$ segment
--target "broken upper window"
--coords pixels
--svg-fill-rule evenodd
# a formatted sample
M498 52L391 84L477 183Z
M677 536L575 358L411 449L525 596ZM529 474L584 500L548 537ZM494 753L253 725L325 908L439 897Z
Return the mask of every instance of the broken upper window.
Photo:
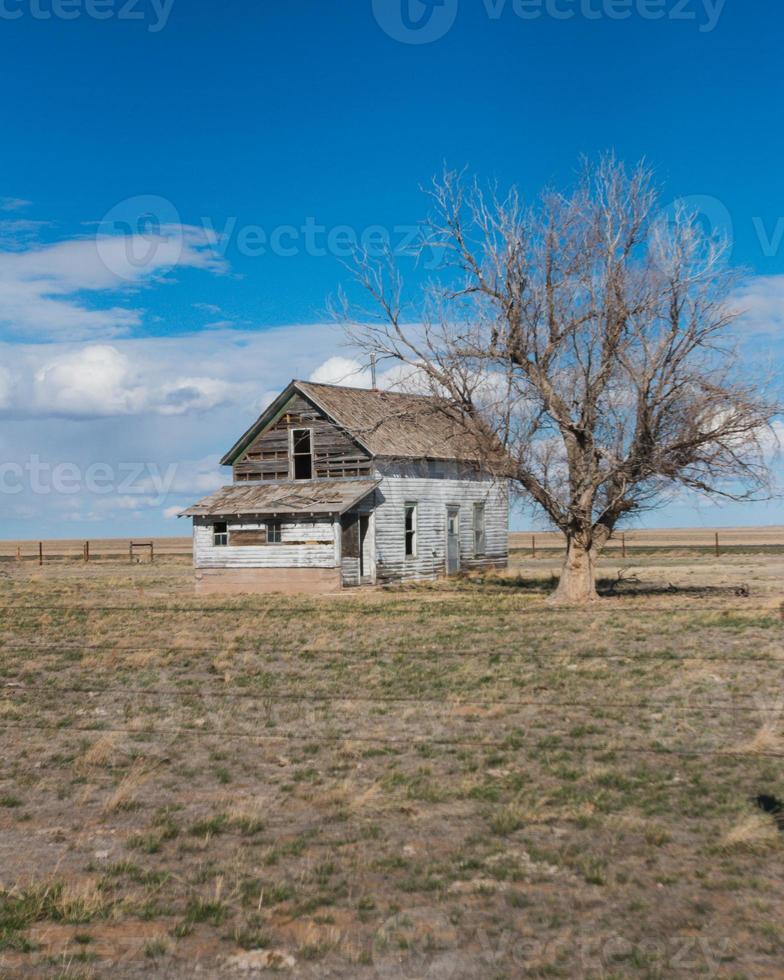
M293 475L295 480L312 480L313 472L312 449L312 434L310 429L293 429L292 434L292 445Z

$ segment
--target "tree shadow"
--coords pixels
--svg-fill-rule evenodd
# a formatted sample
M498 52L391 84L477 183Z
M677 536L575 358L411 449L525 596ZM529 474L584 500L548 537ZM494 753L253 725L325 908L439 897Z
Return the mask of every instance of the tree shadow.
M597 591L601 597L620 597L631 596L654 597L669 596L696 597L733 595L739 597L749 597L749 590L745 583L731 586L691 585L675 585L671 583L665 583L647 582L633 579L621 580L610 578L602 578L597 581Z
M692 585L676 585L672 583L653 582L627 577L602 577L597 580L597 592L601 598L618 598L636 596L643 598L651 598L667 596L684 597L736 596L745 598L749 596L749 590L745 583L730 586ZM516 593L549 597L559 585L559 575L553 573L539 576L511 575L482 575L472 574L459 580L459 587L466 589L496 590L505 593Z

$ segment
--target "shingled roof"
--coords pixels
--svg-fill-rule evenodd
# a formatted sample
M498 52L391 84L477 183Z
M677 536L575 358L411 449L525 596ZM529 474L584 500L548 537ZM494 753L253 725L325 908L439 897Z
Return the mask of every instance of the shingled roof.
M179 516L192 517L198 516L227 517L234 515L258 515L269 516L299 514L342 514L349 510L377 487L380 480L354 480L293 482L270 484L255 484L242 483L224 487L182 512Z
M293 381L220 461L224 464L232 464L256 436L273 421L293 394L298 393L307 399L374 456L476 462L481 456L460 422L458 415L446 402L434 397L370 389L362 389L300 381Z

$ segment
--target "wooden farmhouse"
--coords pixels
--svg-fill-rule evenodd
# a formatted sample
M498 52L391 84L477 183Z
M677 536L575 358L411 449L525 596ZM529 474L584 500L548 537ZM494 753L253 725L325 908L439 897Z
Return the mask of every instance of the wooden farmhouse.
M465 570L506 567L508 543L508 480L492 476L455 418L440 400L429 397L293 381L220 461L233 469L233 482L183 512L194 521L194 558L197 586L202 591L252 592L283 591L330 592L342 587L436 578Z

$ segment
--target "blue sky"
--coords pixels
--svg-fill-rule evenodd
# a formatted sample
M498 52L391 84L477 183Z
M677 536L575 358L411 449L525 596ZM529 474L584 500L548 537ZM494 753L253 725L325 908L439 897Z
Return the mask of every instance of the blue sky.
M352 355L324 313L327 299L347 277L338 254L346 241L381 228L398 245L425 214L419 187L447 162L534 194L546 183L568 183L580 157L612 148L627 161L646 156L656 167L668 201L686 196L733 239L733 261L748 268L742 337L748 356L781 364L784 298L784 183L781 176L784 82L779 63L784 11L725 0L447 0L429 11L420 0L221 0L0 0L0 57L6 83L0 114L0 464L6 466L0 498L0 536L92 536L188 532L168 515L220 481L215 460L290 376L341 378ZM784 520L779 504L719 508L684 500L650 516L651 525L778 523ZM150 253L127 248L123 234L162 227L164 241ZM406 14L423 27L406 28Z

